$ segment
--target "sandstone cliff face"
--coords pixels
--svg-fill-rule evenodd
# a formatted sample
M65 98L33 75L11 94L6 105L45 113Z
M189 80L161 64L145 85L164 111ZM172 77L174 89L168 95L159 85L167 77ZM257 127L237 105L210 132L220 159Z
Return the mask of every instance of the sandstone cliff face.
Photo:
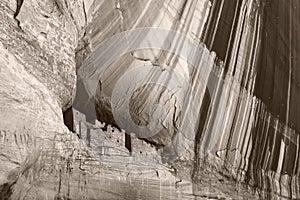
M38 1L2 1L0 14L1 16L1 76L1 132L0 136L1 140L1 197L5 199L10 196L15 199L32 198L17 191L17 187L13 189L11 185L15 185L17 181L21 180L19 177L27 173L33 163L26 166L27 161L32 162L40 157L37 153L42 152L48 148L53 149L55 137L60 134L67 134L68 130L63 123L62 111L70 106L76 79L75 72L75 62L74 57L76 45L80 34L79 30L85 24L82 4L78 5L74 2L74 7L82 10L76 16L80 16L77 21L72 19L70 16L73 10L67 7L66 2L46 1L42 2ZM21 191L26 188L26 184L24 183L25 188L20 187ZM12 190L16 191L12 195Z
M173 0L105 1L27 0L7 1L0 2L0 48L1 52L0 59L0 199L196 199L223 198L234 199L299 198L299 105L299 73L297 67L299 63L298 20L299 6L297 1L241 0L224 1L204 0Z

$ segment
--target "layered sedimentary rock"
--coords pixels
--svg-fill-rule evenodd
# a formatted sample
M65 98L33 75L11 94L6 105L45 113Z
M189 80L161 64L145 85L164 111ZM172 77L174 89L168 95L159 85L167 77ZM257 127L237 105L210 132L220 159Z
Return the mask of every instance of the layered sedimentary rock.
M286 1L252 0L219 0L197 0L85 1L67 1L59 0L47 1L15 1L0 2L1 35L0 102L1 117L0 130L1 165L0 172L0 195L2 199L145 199L260 198L299 198L299 105L299 73L297 68L299 51L298 32L299 3L295 0Z

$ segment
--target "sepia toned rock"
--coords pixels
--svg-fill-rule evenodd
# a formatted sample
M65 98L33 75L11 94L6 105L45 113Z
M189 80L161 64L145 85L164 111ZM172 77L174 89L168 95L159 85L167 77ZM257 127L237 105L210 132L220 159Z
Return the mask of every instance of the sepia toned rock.
M98 0L42 0L2 0L0 7L0 199L131 199L300 199L299 166L300 95L299 50L299 3L295 0L198 0L116 0L112 1Z

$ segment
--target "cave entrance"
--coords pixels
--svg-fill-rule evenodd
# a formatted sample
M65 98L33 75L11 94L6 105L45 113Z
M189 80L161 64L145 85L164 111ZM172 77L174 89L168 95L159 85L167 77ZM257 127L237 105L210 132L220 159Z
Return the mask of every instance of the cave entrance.
M71 132L75 132L74 121L73 114L73 110L72 106L65 111L63 113L64 124L66 125Z

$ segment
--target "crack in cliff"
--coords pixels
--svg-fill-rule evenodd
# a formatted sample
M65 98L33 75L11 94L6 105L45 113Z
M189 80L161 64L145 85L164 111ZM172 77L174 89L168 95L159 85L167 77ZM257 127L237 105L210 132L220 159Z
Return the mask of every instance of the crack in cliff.
M17 18L17 17L19 14L24 1L25 0L17 0L17 7L13 17L14 17L14 18L17 22L19 28L22 30L21 25L20 27L20 22Z
M83 10L85 19L85 23L87 26L88 21L87 16L87 12L85 4L85 1L82 2L83 6ZM84 34L85 36L86 32L86 30Z
M130 52L130 55L135 59L139 61L145 62L149 62L154 66L162 67L161 68L162 71L165 71L165 68L158 62L158 58L155 58L153 62L153 60L149 58L145 58L139 57L134 55L134 52Z

